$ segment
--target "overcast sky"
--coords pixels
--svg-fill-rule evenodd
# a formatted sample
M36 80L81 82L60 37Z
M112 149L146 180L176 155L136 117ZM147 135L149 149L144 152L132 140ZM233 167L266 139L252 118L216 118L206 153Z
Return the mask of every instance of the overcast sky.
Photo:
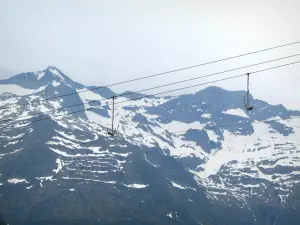
M0 68L4 71L3 76L7 76L8 71L24 72L41 70L50 65L57 67L74 80L87 85L102 85L153 74L257 50L300 40L299 12L300 6L300 0L254 0L250 1L232 0L221 1L217 0L203 1L177 0L153 0L149 1L135 0L124 1L78 0L25 0L0 0ZM288 108L300 109L300 64L258 74L251 76L251 91L254 97L263 99L273 104L283 103ZM170 82L211 73L290 55L300 53L300 44L293 46L251 56L154 78L134 83L114 87L113 90L120 92L127 90L137 90ZM225 77L300 60L300 56L291 59L209 78L163 89L166 90ZM246 80L242 78L215 84L231 90L244 90L246 86ZM171 94L189 93L197 91L200 87ZM149 93L159 92L163 90L155 90Z

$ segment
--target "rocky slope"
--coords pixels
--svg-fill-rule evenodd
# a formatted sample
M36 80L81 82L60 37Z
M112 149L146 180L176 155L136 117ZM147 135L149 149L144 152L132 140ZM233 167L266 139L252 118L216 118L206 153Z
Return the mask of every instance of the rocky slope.
M55 67L50 67L43 71L21 74L0 82L0 118L2 127L0 137L0 210L2 217L11 224L192 224L273 224L299 224L298 212L300 205L299 199L300 161L300 112L287 110L283 105L271 105L266 102L250 97L256 110L249 112L244 111L241 100L246 92L240 91L228 91L213 86L192 94L175 97L144 97L138 93L117 98L115 119L118 129L114 137L107 136L107 132L111 119L111 99L104 99L116 94L107 88L88 87L73 81ZM68 95L73 92L78 94ZM66 95L62 97L52 96Z

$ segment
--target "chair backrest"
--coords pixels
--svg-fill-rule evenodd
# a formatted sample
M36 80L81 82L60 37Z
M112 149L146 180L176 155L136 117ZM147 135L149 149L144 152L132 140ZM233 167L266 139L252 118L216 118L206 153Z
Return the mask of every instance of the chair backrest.
M245 109L248 111L250 111L254 109L254 107L252 106L250 106L248 97L249 93L248 91L247 94L243 97L243 101Z
M253 106L249 106L245 108L247 109L245 110L250 111L254 109L254 107Z
M109 130L108 128L107 132L110 136L114 136L116 132L116 128L115 130Z

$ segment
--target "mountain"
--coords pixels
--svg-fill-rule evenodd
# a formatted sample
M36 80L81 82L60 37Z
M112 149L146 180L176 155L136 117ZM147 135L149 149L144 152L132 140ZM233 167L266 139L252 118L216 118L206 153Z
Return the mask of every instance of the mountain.
M108 88L82 85L74 81L55 67L49 67L43 71L23 73L0 82L0 124L2 125L0 137L0 205L1 219L12 225L17 224L189 224L216 225L224 224L237 225L274 225L299 225L300 193L300 112L288 110L282 105L271 105L264 101L249 96L255 110L249 112L244 110L242 102L245 91L229 91L216 87L209 87L193 94L188 94L177 97L148 97L141 93L124 92L122 97L117 97L115 108L115 123L117 130L115 137L107 136L107 130L111 125L112 105L111 96L118 95Z
M42 71L22 73L7 79L0 81L0 84L6 84L17 85L24 88L29 89L38 89L45 86L50 85L50 84L55 87L62 85L65 85L71 87L77 87L79 88L84 86L80 84L73 81L67 76L64 74L58 69L54 67L50 66L48 68Z

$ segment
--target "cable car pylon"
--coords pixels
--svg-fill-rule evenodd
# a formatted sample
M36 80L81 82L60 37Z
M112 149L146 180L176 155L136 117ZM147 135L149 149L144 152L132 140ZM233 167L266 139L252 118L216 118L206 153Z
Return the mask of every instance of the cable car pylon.
M254 108L255 107L250 105L249 93L250 95L249 85L249 81L250 73L245 74L247 75L247 92L243 99L244 103L244 106L247 111L250 111L254 109Z
M114 129L114 114L115 100L117 97L118 96L112 96L113 105L112 108L112 123L111 130L108 129L107 132L110 136L114 136L116 132L116 129Z

